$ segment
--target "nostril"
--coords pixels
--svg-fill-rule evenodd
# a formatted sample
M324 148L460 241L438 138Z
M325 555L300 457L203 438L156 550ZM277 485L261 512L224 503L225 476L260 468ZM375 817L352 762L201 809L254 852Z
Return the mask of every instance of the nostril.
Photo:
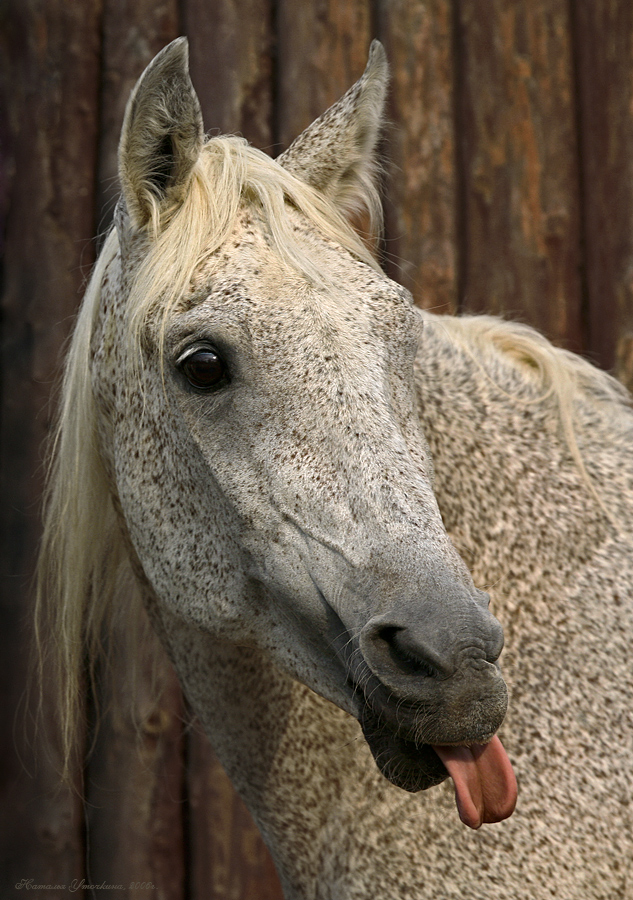
M386 650L392 663L405 675L413 675L436 678L441 676L441 671L422 653L421 649L415 642L406 628L399 626L384 626L378 630L375 636L375 640L381 643Z

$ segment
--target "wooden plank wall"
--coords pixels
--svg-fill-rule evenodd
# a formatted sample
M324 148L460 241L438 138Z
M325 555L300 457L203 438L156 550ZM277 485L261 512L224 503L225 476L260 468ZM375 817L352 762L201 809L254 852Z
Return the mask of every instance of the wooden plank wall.
M77 784L84 783L86 805L71 791L57 791L55 750L33 762L55 720L51 709L38 736L23 736L30 706L23 698L27 672L31 576L38 537L38 506L42 485L42 444L50 430L52 389L58 375L61 350L96 250L93 235L107 228L116 194L116 147L125 101L135 79L154 53L180 32L190 35L192 72L209 130L238 131L274 155L360 75L372 36L387 46L393 74L384 146L386 226L383 254L387 271L406 285L423 307L450 312L469 310L510 314L537 326L554 339L633 380L633 6L629 0L536 0L528 5L505 0L243 0L4 0L0 4L0 225L2 313L1 399L2 517L0 628L3 722L0 741L2 896L14 897L15 884L26 878L37 884L70 883L73 878L126 885L126 895L171 900L273 900L281 894L270 860L246 812L196 728L182 725L187 716L175 679L167 667L159 700L145 676L129 716L107 716L85 771L77 768ZM131 660L122 659L114 691L125 697ZM39 891L38 897L60 897L60 891Z

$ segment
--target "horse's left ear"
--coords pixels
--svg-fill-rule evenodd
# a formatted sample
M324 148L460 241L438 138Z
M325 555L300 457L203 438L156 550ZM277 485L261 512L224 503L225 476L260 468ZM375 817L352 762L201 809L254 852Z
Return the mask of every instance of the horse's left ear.
M375 193L374 182L376 167L376 146L379 136L389 75L385 51L381 43L375 39L371 46L367 66L363 75L344 96L306 129L277 160L282 166L327 196L345 213L349 213L368 202L370 196Z
M154 58L139 79L127 104L119 147L119 175L126 206L133 226L142 227L168 205L175 204L184 196L192 169L198 159L203 143L203 121L199 102L189 75L188 66L188 44L186 38L179 38L168 45Z

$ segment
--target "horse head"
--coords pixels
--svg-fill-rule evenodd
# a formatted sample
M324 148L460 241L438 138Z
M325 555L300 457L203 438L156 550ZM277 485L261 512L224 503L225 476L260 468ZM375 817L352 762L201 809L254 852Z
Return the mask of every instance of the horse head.
M199 104L188 74L186 43L180 39L161 52L143 74L128 104L119 152L122 193L91 325L91 381L96 403L100 451L138 575L153 598L155 620L168 647L179 628L267 653L277 666L357 718L381 771L394 783L413 792L442 781L461 754L476 762L487 751L492 782L506 777L495 734L506 712L507 694L498 664L503 632L446 533L433 492L433 462L419 424L413 359L424 352L424 325L407 292L384 276L347 220L363 203L374 215L378 204L372 178L388 72L383 49L375 42L365 74L337 104L313 123L276 162L236 138L204 138Z

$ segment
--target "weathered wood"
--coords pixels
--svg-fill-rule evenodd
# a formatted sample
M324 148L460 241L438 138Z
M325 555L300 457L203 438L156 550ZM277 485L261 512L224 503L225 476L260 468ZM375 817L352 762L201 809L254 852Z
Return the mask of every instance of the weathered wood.
M34 748L24 741L24 719L27 709L20 701L25 685L31 627L31 580L39 533L39 501L43 482L42 447L50 429L49 395L58 374L61 346L68 334L86 269L92 260L94 172L97 125L100 0L71 4L58 0L3 3L0 36L0 63L3 121L4 247L2 290L2 365L1 454L2 486L0 560L0 665L2 669L4 723L1 736L1 790L4 815L0 830L4 884L13 897L13 885L26 878L37 884L69 883L83 874L81 811L77 795L66 789L58 792L60 759L51 737L56 725L52 709L43 717ZM38 896L60 897L60 892L44 890Z
M138 77L157 52L179 35L178 0L135 0L134 4L126 0L103 0L102 50L99 149L97 180L97 230L103 232L110 224L114 206L119 193L117 173L117 148L127 99Z
M440 312L455 312L457 297L456 173L455 168L453 42L453 22L452 3L447 0L382 0L379 4L378 33L386 48L392 74L388 117L392 125L386 129L386 140L385 267L390 275L409 289L418 305Z
M537 0L529 4L517 4L511 0L458 0L456 55L458 86L457 113L461 189L459 199L462 268L461 301L468 310L515 314L544 330L549 337L580 350L583 345L580 278L577 149L568 0Z
M633 329L633 58L633 4L628 0L594 0L594 2L572 4L574 15L580 120L582 124L581 145L585 270L588 290L589 349L595 359L608 368L615 364L618 337L625 331Z
M330 0L314 3L309 0L277 0L277 82L276 139L284 150L295 137L344 93L362 73L366 63L371 36L371 8L369 0L349 0L345 4Z
M199 96L206 128L217 133L240 133L256 146L265 150L272 144L272 98L273 94L271 48L272 44L272 0L242 0L238 3L228 0L216 0L212 3L202 0L186 0L182 6L184 28L189 38L191 74Z
M270 856L248 811L234 790L231 783L200 730L195 728L189 735L188 778L190 817L189 846L191 896L197 900L283 900L281 886Z
M616 355L615 374L633 395L633 332L626 332L619 337L616 349Z
M185 893L185 845L184 742L182 732L183 710L181 691L175 675L154 635L148 632L145 640L137 643L135 660L131 652L116 653L116 679L110 682L109 708L98 730L86 776L87 871L91 883L123 884L127 897L138 898L159 897L163 900L183 900ZM125 647L124 624L114 638L117 647Z

